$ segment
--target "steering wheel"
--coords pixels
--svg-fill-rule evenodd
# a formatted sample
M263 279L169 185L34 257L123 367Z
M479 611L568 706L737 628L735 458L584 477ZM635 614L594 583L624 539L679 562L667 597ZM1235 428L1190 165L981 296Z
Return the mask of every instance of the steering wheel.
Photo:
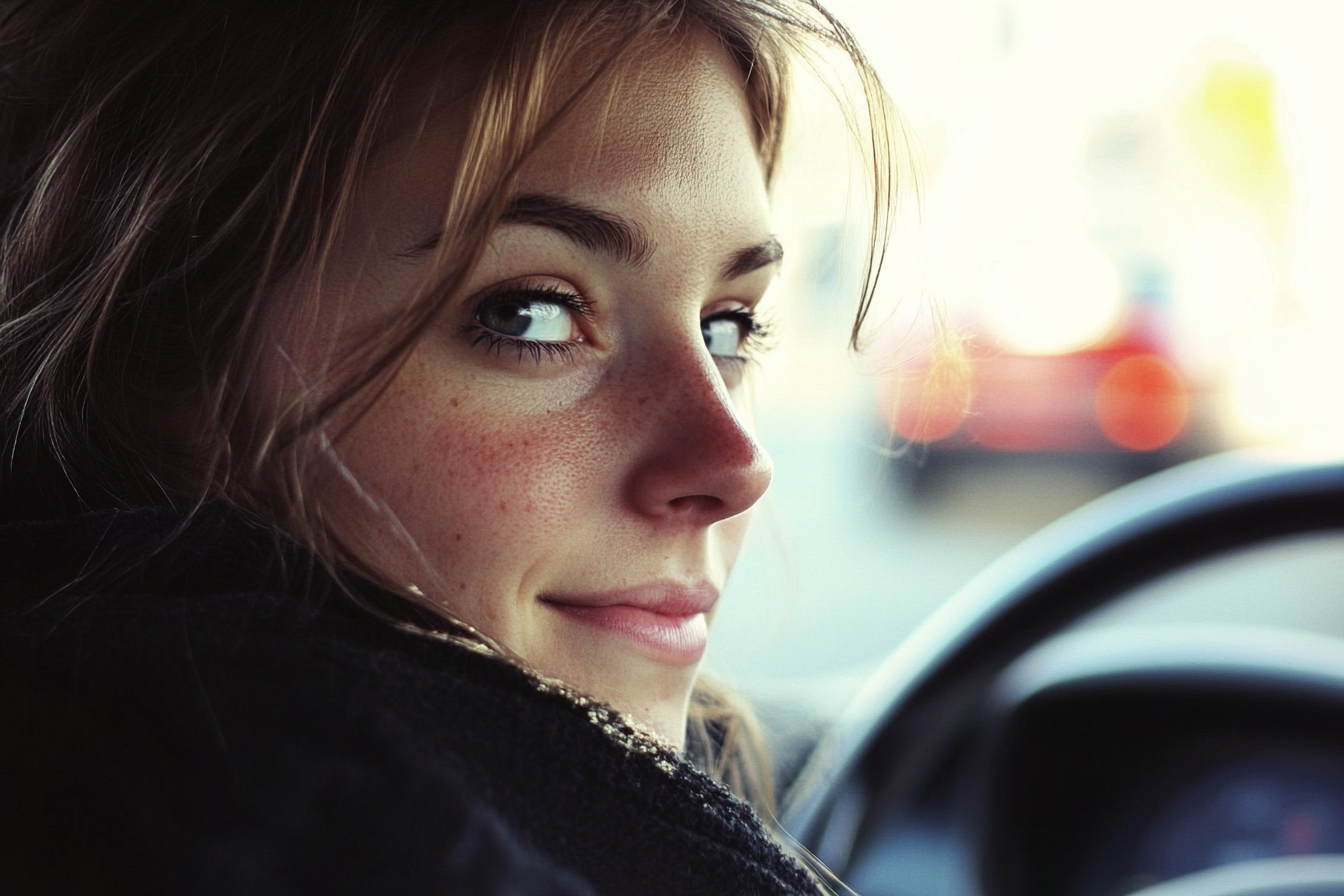
M1338 896L1344 892L1344 857L1308 855L1240 862L1234 867L1216 868L1187 875L1133 892L1129 896Z
M1077 620L1138 585L1179 568L1243 546L1304 533L1344 529L1344 463L1300 461L1256 453L1231 453L1189 463L1119 489L1046 527L995 562L946 603L892 653L820 739L785 798L780 817L783 828L844 878L878 795L884 805L902 805L926 788L979 717L1001 673L1016 659ZM1262 889L1238 889L1214 882L1215 889L1161 889L1175 880L1143 892L1148 896L1284 896L1327 892L1291 876L1306 866L1269 865ZM1344 867L1333 867L1334 881L1344 881ZM1276 873L1283 886L1270 885Z

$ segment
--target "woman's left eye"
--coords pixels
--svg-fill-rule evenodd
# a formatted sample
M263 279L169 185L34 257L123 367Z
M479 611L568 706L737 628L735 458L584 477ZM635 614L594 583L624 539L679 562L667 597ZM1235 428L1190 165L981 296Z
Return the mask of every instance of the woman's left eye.
M753 314L747 309L736 309L716 314L701 320L701 328L706 348L712 356L719 359L742 360L744 347L751 337L757 334L760 328Z

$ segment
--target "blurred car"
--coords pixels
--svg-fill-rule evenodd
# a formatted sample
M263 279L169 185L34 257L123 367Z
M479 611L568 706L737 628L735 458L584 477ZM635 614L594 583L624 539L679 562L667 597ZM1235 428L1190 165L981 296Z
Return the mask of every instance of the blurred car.
M1199 384L1183 369L1166 336L1166 317L1160 303L1140 300L1121 310L1101 335L1062 350L1035 350L1007 339L985 318L947 324L957 336L909 336L897 349L891 371L880 382L877 401L881 417L896 442L895 463L899 478L917 494L927 490L931 482L958 464L1014 457L1074 458L1108 466L1128 476L1142 475L1209 451L1209 440L1201 418Z

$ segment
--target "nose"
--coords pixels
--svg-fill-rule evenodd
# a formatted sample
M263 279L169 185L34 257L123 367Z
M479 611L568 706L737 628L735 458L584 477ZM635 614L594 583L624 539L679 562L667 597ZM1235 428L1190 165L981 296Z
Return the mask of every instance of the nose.
M687 352L684 361L650 373L650 400L634 412L645 415L651 424L645 445L628 478L628 501L637 512L648 517L695 526L706 526L746 511L760 499L770 483L773 468L771 460L740 415L717 369L702 348Z

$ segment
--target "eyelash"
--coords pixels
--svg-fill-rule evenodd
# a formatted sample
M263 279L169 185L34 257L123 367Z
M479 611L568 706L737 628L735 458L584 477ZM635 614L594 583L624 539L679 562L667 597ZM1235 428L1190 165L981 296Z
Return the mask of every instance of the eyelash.
M545 358L555 358L566 360L572 357L575 343L528 340L496 333L480 327L473 328L471 347L485 346L485 351L499 355L506 349L516 349L520 362L526 353L531 355L534 362L539 363Z

